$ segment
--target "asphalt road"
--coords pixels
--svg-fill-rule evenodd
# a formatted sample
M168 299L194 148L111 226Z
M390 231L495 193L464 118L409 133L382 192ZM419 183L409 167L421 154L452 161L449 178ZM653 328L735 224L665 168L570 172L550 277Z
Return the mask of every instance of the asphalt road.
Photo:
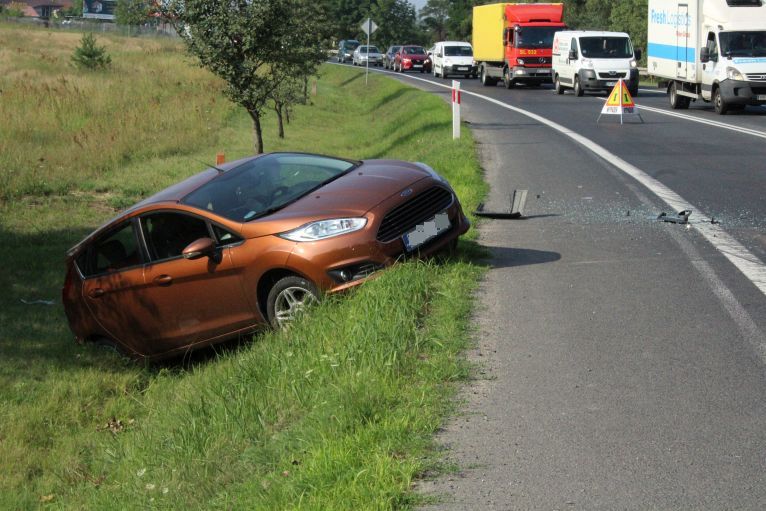
M512 189L529 189L525 220L489 220L481 226L481 243L490 248L492 268L479 293L477 347L469 355L480 364L479 377L465 390L463 412L446 426L440 437L447 459L457 464L460 472L420 484L421 491L438 499L434 509L766 509L766 299L762 280L766 255L766 168L766 109L749 107L743 115L717 116L709 105L694 105L681 116L668 108L664 94L643 90L636 99L643 121L621 124L613 118L597 120L604 97L555 96L550 87L505 89L462 79L463 88L542 117L531 117L478 97L463 93L463 117L474 133L491 192L486 210L505 210ZM679 198L694 206L691 227L657 222L656 216ZM399 79L448 98L448 90L403 76ZM653 179L637 181L635 172ZM557 122L557 130L540 119Z

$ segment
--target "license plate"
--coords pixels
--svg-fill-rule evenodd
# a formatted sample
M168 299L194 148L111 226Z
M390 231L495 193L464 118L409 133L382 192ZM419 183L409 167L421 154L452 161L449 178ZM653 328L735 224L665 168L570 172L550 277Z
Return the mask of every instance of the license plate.
M467 71L469 68L466 66L460 66L456 68L458 69L456 70L463 71Z
M760 101L766 101L766 95L757 95L757 100Z
M419 64L415 64L414 63L413 68L420 68L423 66Z
M451 225L450 221L446 212L443 212L436 215L432 218L417 226L403 236L403 241L407 251L411 251L421 245L450 229Z
M544 70L539 70L538 69L537 74L548 75L552 72L551 71L550 69L542 69Z
M606 86L607 86L611 87L616 85L617 82L613 81L608 81L607 83L606 81Z

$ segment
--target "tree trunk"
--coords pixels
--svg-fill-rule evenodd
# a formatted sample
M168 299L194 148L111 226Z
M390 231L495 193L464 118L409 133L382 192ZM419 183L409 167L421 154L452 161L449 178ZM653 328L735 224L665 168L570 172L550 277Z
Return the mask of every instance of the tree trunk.
M279 138L284 139L284 128L283 121L282 104L279 102L275 102L275 111L277 115L278 121L278 134Z
M256 154L263 154L263 147L262 130L260 120L260 112L257 110L248 110L248 112L251 117L253 121L255 138L255 146Z
M290 108L288 104L285 108L285 119L287 124L290 124Z
M308 102L308 84L309 78L306 74L303 78L303 94L304 102Z

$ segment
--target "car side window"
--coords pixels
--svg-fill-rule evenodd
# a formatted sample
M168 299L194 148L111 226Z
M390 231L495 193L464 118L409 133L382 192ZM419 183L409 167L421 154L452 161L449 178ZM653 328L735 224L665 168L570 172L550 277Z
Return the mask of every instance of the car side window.
M168 212L162 212L147 215L141 218L141 224L151 260L156 261L180 257L184 248L197 239L212 236L205 221L196 217L183 214Z
M131 222L127 222L116 229L94 241L90 248L79 257L77 261L80 270L86 277L116 271L142 264L142 259L135 233Z
M216 241L218 246L223 246L230 245L244 241L241 237L217 225L213 224L212 228L216 237Z

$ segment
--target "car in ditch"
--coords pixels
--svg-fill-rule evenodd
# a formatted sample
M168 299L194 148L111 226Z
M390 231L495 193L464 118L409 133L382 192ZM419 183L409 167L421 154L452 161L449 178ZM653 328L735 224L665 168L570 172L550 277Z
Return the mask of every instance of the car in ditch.
M62 298L69 325L78 341L108 344L131 356L154 359L168 357L252 332L267 325L283 326L324 293L333 293L358 285L380 270L405 257L425 256L453 247L470 226L455 193L447 181L427 165L394 160L351 160L304 153L269 153L207 169L144 200L117 215L68 251Z

